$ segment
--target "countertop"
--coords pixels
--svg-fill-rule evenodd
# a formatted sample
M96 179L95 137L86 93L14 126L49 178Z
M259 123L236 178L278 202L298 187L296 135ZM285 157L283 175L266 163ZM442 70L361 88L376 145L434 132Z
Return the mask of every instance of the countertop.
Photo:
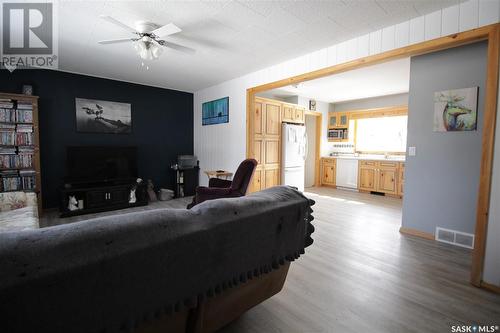
M340 154L342 155L330 156L322 156L322 158L343 159L365 160L391 161L398 162L405 162L405 158L407 158L403 155L391 155L387 158L383 155L360 155L356 156L351 154Z

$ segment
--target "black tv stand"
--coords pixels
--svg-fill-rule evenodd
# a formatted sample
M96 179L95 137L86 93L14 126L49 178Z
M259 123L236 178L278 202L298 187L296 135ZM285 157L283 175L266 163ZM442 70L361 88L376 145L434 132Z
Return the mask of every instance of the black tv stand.
M144 182L137 187L136 194L137 199L135 203L129 203L130 190L137 185L135 178L128 181L123 180L114 182L97 182L66 184L61 190L60 213L60 217L66 217L85 214L114 210L147 205L146 187ZM83 208L69 211L68 206L70 196L75 196L76 200L83 202Z

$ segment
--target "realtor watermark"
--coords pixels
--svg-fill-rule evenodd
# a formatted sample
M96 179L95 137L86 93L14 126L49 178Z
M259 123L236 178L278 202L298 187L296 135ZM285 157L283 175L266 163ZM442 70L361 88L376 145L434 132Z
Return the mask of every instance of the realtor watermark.
M43 68L58 69L58 55L57 22L56 7L54 3L50 2L2 2L1 25L2 29L1 38L1 68L5 68L12 72L16 69Z
M497 325L453 325L451 328L451 332L454 333L489 333L500 332L500 327Z

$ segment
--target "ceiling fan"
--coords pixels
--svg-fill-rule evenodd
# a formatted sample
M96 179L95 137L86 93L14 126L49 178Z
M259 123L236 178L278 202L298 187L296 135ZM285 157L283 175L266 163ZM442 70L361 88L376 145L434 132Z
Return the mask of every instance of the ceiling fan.
M163 51L163 46L187 53L192 53L196 52L194 49L170 42L160 39L183 31L173 23L168 24L160 27L154 23L143 21L139 21L135 23L135 29L110 16L103 15L101 18L135 35L135 37L118 39L104 40L97 42L100 44L111 44L127 42L133 42L136 50L142 59L147 60L158 59Z

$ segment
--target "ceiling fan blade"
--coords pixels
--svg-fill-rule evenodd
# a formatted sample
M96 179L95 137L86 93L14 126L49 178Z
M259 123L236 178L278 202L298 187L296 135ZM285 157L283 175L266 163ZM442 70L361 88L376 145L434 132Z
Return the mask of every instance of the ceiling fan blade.
M136 33L136 30L133 28L117 20L110 16L106 15L101 15L100 17L105 20L128 31L132 33Z
M196 53L196 50L193 49L188 47L177 44L170 42L163 41L162 45L166 47L174 49L181 52L192 54Z
M163 26L159 28L152 31L150 32L152 33L159 37L163 37L177 33L183 30L181 30L181 29L174 24L173 23L169 23L169 24Z
M111 44L127 42L134 41L134 39L130 38L123 38L121 39L104 40L97 42L100 44Z

